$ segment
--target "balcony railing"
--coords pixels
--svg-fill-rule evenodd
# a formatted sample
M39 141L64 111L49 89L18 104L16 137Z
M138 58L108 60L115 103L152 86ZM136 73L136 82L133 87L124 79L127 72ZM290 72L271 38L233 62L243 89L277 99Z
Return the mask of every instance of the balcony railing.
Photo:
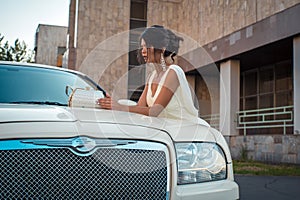
M244 135L246 135L248 129L252 129L273 128L279 127L283 128L283 133L285 136L286 132L286 128L289 127L293 127L293 106L285 106L283 107L267 108L263 109L249 110L241 111L237 112L237 129L241 129L244 130Z
M201 118L208 122L210 125L212 127L218 130L219 130L219 123L220 115L218 114L212 114L210 115L201 115Z
M287 127L294 127L293 120L293 106L284 106L282 107L269 108L250 110L246 110L237 112L237 118L236 120L237 124L236 128L242 130L245 136L247 134L247 130L252 129L278 128L283 128L283 134L286 135L286 131ZM219 114L212 114L210 115L201 115L201 118L205 120L213 127L219 130L219 126L220 116Z

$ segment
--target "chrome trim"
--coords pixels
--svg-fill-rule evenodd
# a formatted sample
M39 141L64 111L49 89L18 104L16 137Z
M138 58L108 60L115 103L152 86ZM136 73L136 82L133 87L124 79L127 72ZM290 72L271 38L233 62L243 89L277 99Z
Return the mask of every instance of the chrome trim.
M83 137L79 137L68 139L43 139L23 140L19 141L23 143L28 143L36 145L45 145L51 147L67 147L71 148L77 152L80 153L88 153L92 151L96 148L99 147L99 148L104 147L112 147L120 145L126 145L136 143L136 141L113 140L103 139L99 139L82 136Z
M166 155L167 169L167 194L166 199L168 200L170 197L170 179L171 175L170 162L170 155L167 146L164 144L157 142L148 141L132 140L109 139L95 138L83 136L77 136L79 137L67 138L45 139L26 139L4 140L0 140L0 151L13 150L39 149L41 149L65 148L71 150L75 154L79 156L88 156L93 154L97 149L102 148L134 149L149 150L163 151Z

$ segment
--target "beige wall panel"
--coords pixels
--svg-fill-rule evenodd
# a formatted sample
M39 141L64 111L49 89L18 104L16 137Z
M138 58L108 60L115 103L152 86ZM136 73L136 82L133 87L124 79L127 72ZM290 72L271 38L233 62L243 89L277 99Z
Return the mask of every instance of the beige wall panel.
M222 0L215 0L211 1L203 0L201 1L200 10L200 22L201 26L200 28L201 32L200 37L200 44L204 44L219 38L223 36L224 26L224 13L223 9L224 5L224 1Z
M178 10L180 5L181 5L180 1L172 1L162 0L164 1L158 0L150 0L152 1L148 1L147 21L149 27L150 26L156 24L165 26L166 27L171 29L178 30L178 28L181 24L182 21L178 20L180 14Z
M298 0L263 0L259 1L257 0L257 20L259 21L263 19L281 11L295 5L296 4L300 3L300 1Z
M123 57L121 55L114 58L113 54L119 54L118 50L122 48L108 42L111 37L115 37L117 34L127 32L129 29L130 7L130 0L111 0L107 1L101 0L81 0L79 2L78 11L77 46L77 52L76 69L88 74L95 81L100 83L109 94L112 94L115 88L115 85L128 70L128 60L127 56ZM109 55L107 57L103 57L104 53L103 50L112 48L116 50L116 52L112 51L111 52L107 51ZM127 82L123 84L124 88L122 96L126 96L127 92ZM124 45L128 46L128 38L125 34L123 46ZM107 42L106 45L102 44ZM114 59L112 60L106 60L108 59Z
M202 45L206 44L223 37L272 15L282 11L283 10L300 3L300 0L182 0L175 3L171 1L153 1L153 3L148 2L150 12L148 16L150 24L160 23L164 25L170 24L169 20L166 22L162 20L163 17L158 13L165 12L160 9L165 7L163 5L171 4L178 17L177 19L171 20L178 22L177 29L176 29L176 25L169 26L187 35L194 39ZM156 5L152 8L150 7Z

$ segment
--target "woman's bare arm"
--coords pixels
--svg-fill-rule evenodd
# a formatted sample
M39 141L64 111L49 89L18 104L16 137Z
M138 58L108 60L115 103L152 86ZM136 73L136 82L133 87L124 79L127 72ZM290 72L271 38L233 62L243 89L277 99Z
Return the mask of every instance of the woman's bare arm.
M111 99L111 97L107 97L105 98L99 99L99 103L103 109L110 109L130 112L137 113L149 116L158 116L166 106L167 106L174 94L179 85L179 81L177 75L175 71L171 69L168 73L164 83L161 89L153 106L149 107L147 106L146 99L146 95L148 87L148 85L147 84L145 88L138 103L138 105L134 106L129 106L121 105Z
M148 89L148 85L147 83L141 95L137 104L139 106L147 106L146 96L147 94Z

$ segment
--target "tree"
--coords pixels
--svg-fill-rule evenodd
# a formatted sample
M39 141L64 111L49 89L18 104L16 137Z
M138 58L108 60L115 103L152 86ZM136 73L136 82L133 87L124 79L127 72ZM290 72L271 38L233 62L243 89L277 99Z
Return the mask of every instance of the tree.
M14 43L14 46L10 46L7 41L4 43L1 42L4 40L4 36L1 35L1 32L0 34L0 60L7 61L26 62L34 62L34 51L30 50L27 49L27 46L24 41L20 42L19 39L16 39Z

